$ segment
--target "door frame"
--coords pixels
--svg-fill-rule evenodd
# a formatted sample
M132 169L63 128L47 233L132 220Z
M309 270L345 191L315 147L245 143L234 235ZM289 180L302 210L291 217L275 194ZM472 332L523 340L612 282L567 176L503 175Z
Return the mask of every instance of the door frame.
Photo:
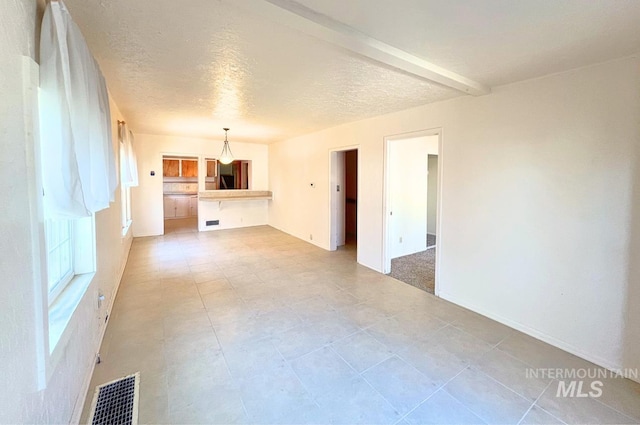
M436 256L435 269L435 283L434 292L437 297L439 295L440 265L441 261L442 221L442 206L443 160L444 156L443 141L443 129L439 127L434 128L392 135L386 136L384 138L383 179L383 215L382 220L383 224L382 241L382 263L383 273L387 274L391 272L390 243L390 174L389 158L390 142L419 137L434 136L438 135L438 172L436 222L436 229L437 239L436 246L439 252Z
M201 189L201 181L203 161L204 156L202 154L181 152L181 153L176 152L160 151L159 156L160 184L158 184L161 209L162 225L162 232L160 235L165 235L164 214L164 179L163 166L165 157L175 157L195 159L198 161L198 175L197 179L198 185L198 193ZM200 231L199 221L199 210L197 217L198 225L198 231ZM206 173L206 167L205 169L205 175Z
M330 251L335 251L337 248L337 241L335 235L335 226L338 224L334 222L334 216L333 212L334 208L334 194L332 180L334 164L333 153L344 152L354 150L358 151L357 172L357 185L358 197L360 197L361 179L361 164L360 145L352 145L341 147L329 149L328 153L329 159L329 182L328 186L329 204L329 247ZM356 245L359 245L360 233L359 209L357 209L356 216L357 226Z

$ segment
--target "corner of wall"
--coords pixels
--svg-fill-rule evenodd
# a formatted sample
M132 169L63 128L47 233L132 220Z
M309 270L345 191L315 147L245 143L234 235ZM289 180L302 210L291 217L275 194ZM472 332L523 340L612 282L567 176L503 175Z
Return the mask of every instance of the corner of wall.
M633 178L632 198L630 220L630 242L628 258L628 278L623 327L623 367L640 372L640 334L638 330L640 326L640 261L637 261L640 257L640 146L635 142L635 166L632 174ZM638 83L636 87L638 93L640 93L640 66L638 66ZM637 140L640 140L640 125L638 123ZM637 109L637 113L640 114L640 104Z

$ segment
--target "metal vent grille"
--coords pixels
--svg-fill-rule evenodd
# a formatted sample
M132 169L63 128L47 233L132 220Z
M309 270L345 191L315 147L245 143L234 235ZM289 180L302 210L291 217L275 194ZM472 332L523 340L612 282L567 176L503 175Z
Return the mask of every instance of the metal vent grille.
M118 379L96 387L92 404L89 423L93 425L136 425L138 421L138 403L139 381L139 372L134 374Z

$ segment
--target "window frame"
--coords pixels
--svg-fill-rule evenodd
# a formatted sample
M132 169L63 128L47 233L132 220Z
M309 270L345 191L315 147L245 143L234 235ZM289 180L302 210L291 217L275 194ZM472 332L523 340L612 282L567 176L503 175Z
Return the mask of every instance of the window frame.
M50 259L49 247L48 246L49 242L46 230L46 221L50 219L45 219L45 233L44 231L46 283L48 304L50 309L59 299L64 298L65 290L72 285L77 278L85 278L90 275L95 274L97 261L96 257L97 249L96 241L95 213L90 216L67 220L70 227L70 241L71 271L65 274L53 287L49 288Z
M68 325L78 305L94 279L97 267L97 240L95 220L95 213L89 216L70 220L73 236L72 244L73 254L73 276L65 285L54 292L44 293L48 298L48 341L49 355L53 355L59 346L64 346L69 337L67 331ZM48 287L48 258L44 270L47 274L47 278L43 280L43 289ZM45 234L45 247L47 242Z
M120 136L119 141L119 157L121 204L121 228L123 238L127 233L132 222L131 201L131 186L123 183L123 179L125 171L124 167L125 163L123 159L127 154L124 141Z
M52 248L49 246L50 242L50 223L55 221L50 219L45 221L45 233L46 255L47 285L49 307L54 302L72 281L76 275L75 258L74 254L75 250L75 228L73 220L64 220L67 224L69 231L68 241L69 245L69 256L70 268L58 280L53 286L49 285L49 279L51 271L51 263L50 263L52 251L59 248L63 244L59 242L56 246Z

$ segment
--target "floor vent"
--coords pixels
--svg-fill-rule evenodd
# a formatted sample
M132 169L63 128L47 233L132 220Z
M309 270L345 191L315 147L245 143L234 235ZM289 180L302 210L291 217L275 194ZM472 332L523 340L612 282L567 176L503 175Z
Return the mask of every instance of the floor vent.
M139 376L139 372L134 374L112 381L96 387L93 399L88 423L94 425L102 424L117 425L136 425L138 421Z

